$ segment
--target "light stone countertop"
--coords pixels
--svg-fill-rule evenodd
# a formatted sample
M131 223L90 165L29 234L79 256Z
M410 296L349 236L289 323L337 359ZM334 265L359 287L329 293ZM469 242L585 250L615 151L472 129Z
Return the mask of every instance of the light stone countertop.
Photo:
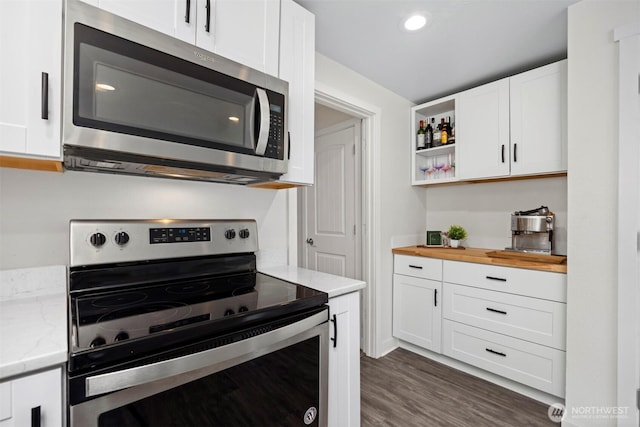
M360 290L366 287L366 283L363 281L306 269L294 266L288 266L283 266L260 268L259 272L287 281L309 287L327 293L330 298Z
M16 376L65 363L67 359L67 305L66 266L50 266L44 267L0 271L0 381Z

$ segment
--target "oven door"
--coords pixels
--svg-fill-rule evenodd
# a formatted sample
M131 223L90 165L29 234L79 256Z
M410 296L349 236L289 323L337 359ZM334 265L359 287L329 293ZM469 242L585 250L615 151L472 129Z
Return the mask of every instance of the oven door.
M86 400L70 406L70 422L72 426L196 426L213 425L236 426L267 425L292 426L327 426L328 336L327 310L325 309L292 324L231 344L149 364L122 369L113 369L98 375L86 374L81 376ZM69 392L73 393L74 379L70 377Z

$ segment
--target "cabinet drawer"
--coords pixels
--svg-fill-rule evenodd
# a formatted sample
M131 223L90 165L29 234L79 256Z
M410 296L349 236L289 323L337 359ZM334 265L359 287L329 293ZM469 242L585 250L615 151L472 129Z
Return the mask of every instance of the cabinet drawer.
M443 287L443 316L447 319L485 329L562 350L566 350L566 304L557 302L509 294L482 289L445 283Z
M394 255L394 273L399 274L416 277L429 279L438 281L442 281L442 260L424 257L420 257L403 255Z
M565 352L547 347L462 324L448 320L443 320L443 353L451 357L559 397L564 397L565 391Z
M454 261L444 261L443 270L443 281L445 282L475 287L561 302L566 302L566 274L533 270Z

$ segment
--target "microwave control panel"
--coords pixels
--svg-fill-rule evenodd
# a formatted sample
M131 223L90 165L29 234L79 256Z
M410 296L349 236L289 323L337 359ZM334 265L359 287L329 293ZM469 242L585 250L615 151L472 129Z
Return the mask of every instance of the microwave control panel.
M270 125L267 146L265 152L265 157L283 160L285 155L284 151L285 147L284 134L284 109L282 105L275 104L271 103L270 106Z

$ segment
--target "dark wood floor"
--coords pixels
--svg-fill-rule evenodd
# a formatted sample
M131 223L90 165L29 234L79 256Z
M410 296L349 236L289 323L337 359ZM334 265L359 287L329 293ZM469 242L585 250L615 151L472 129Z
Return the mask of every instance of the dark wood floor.
M506 426L559 426L549 420L547 413L548 406L496 385L418 355L403 349L398 349L379 359L361 357L361 426L454 426L459 427Z

